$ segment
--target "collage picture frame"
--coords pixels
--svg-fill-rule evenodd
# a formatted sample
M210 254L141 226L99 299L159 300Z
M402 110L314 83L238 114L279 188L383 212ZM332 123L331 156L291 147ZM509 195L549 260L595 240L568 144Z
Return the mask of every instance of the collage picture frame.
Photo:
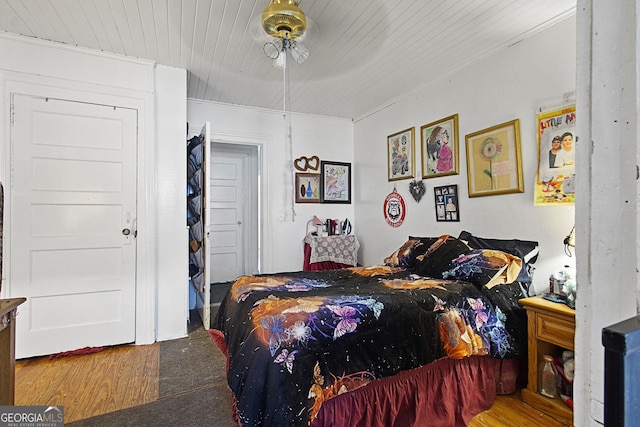
M457 185L447 185L443 186L434 187L434 197L436 212L436 221L441 222L460 222L460 212Z

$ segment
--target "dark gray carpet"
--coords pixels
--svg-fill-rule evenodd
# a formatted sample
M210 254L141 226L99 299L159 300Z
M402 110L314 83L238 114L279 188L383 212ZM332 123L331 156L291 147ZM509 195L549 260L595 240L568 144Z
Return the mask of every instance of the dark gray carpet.
M213 303L218 303L222 302L225 296L233 283L234 282L218 282L216 283L212 283L210 287L210 301L213 305Z
M208 333L203 327L197 314L192 313L188 337L160 343L160 360L159 399L152 403L122 410L67 424L74 427L95 426L182 426L239 427L232 417L232 401L225 374L226 359L213 342Z

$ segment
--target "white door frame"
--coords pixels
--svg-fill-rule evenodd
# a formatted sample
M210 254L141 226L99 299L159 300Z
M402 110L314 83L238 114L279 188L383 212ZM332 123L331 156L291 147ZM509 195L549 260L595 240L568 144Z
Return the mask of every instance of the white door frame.
M269 182L268 181L269 174L268 165L271 164L270 157L270 137L259 135L247 135L226 133L220 132L212 128L211 133L211 141L218 143L242 145L252 145L258 147L258 163L259 173L258 194L258 259L258 274L267 271L271 271L273 264L273 252L271 249L271 240L264 237L270 235L270 209L268 195Z
M233 144L218 142L212 142L210 147L211 151L211 163L213 164L217 156L221 156L226 159L233 158L240 163L239 169L241 177L242 190L251 189L251 193L242 193L236 201L241 216L236 218L241 224L237 231L240 236L242 271L239 275L256 274L259 270L259 246L258 242L259 236L259 209L260 191L259 186L260 148L253 144ZM228 231L229 224L216 225L216 230L221 227ZM215 268L212 264L211 279L213 284ZM214 247L220 248L212 238L212 252ZM209 204L217 202L210 198ZM215 167L211 166L211 172L215 172ZM251 196L257 192L255 200ZM223 279L216 282L223 282L229 279ZM212 234L214 225L210 225ZM220 278L218 273L215 277Z
M138 114L138 180L137 185L138 201L136 283L136 344L149 344L155 342L156 290L155 286L156 272L155 252L156 242L156 223L154 214L156 205L154 172L155 168L154 121L154 97L152 93L113 88L106 90L104 86L85 83L74 82L53 78L2 71L0 75L0 87L3 87L3 100L0 104L0 116L5 118L0 124L0 151L5 161L0 163L0 178L5 184L5 200L11 200L12 187L10 142L11 98L12 93L43 97L49 97L81 102L116 106L137 110ZM5 209L4 258L2 297L21 297L12 294L10 265L11 249L11 237L10 232L11 216L10 209Z

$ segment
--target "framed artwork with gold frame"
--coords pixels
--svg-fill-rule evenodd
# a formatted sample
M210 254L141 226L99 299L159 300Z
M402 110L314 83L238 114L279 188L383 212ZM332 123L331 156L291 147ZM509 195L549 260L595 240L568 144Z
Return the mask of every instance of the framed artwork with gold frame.
M519 118L466 135L467 173L469 197L488 196L524 192L520 139Z
M388 181L400 180L414 177L415 170L414 157L414 127L387 136L387 143L388 165Z
M459 173L459 155L458 114L450 116L434 122L423 125L420 129L421 139L422 178L430 178L451 175L455 175Z

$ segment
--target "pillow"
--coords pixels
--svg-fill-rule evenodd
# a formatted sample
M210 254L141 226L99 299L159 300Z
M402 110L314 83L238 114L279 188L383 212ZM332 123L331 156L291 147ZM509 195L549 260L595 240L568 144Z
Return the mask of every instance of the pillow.
M409 239L413 239L419 241L415 246L413 251L409 255L408 261L410 265L409 266L410 268L414 267L419 257L423 256L432 245L437 241L438 241L439 237L423 237L409 236Z
M384 260L384 264L389 266L411 268L415 265L416 257L425 253L432 243L438 239L436 238L422 238L418 237L414 238L409 235L409 239L399 248L386 258Z
M424 254L416 257L415 272L422 276L434 278L443 278L443 273L447 272L451 267L451 262L459 256L471 250L463 241L449 235L443 235L438 238L427 250Z
M516 239L506 239L484 238L473 235L466 231L462 231L458 238L465 241L471 248L478 249L492 249L501 251L513 255L517 256L522 259L522 267L519 275L517 281L525 283L531 283L532 281L534 267L531 265L536 262L539 249L538 242L534 241L528 241Z
M490 249L473 249L452 260L450 270L443 273L442 277L446 279L452 279L470 282L479 287L485 286L489 289L498 284L505 284L515 282L519 274L522 267L522 259L514 255L501 251Z
M384 264L388 266L392 266L396 267L401 266L403 262L405 262L407 256L412 249L414 245L418 243L418 241L414 239L409 239L404 243L396 250L391 254L384 259Z

